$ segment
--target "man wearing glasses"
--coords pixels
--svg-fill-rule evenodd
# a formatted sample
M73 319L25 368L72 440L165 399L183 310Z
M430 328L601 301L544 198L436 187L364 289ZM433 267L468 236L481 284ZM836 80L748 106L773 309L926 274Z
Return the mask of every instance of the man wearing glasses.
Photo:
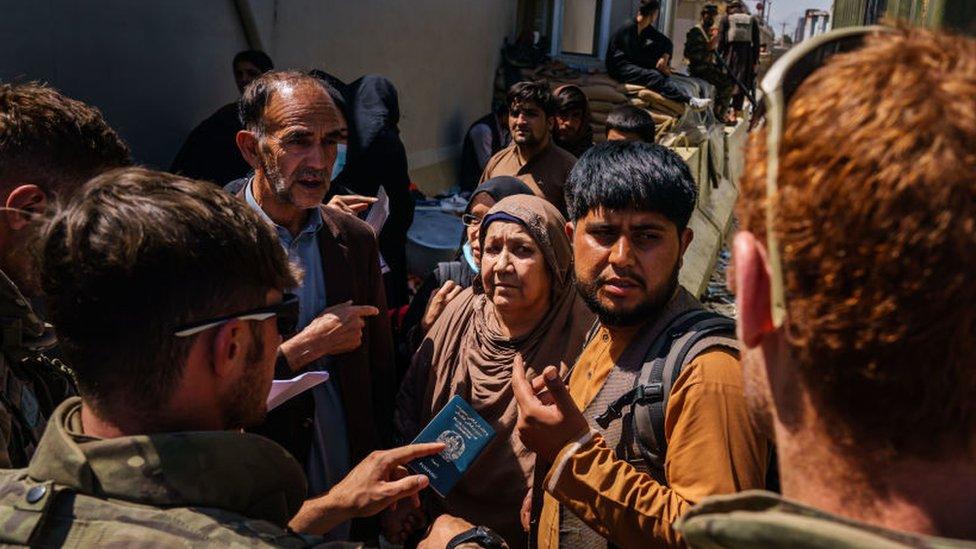
M299 302L298 333L282 342L275 377L290 378L307 369L330 371L331 380L292 400L270 414L260 431L286 447L305 468L312 495L326 492L349 472L351 464L392 442L392 406L396 382L390 329L376 240L369 226L355 217L321 204L329 189L338 146L347 132L343 117L322 80L299 72L268 72L251 83L242 96L240 109L244 128L237 136L237 145L255 173L237 193L274 230L291 260L300 265L304 273L295 291ZM350 524L341 524L331 537L342 540L350 538ZM357 532L353 537L368 538L369 532Z
M80 396L66 400L53 414L28 468L0 473L0 543L18 545L286 546L299 547L322 542L318 535L353 517L373 515L399 499L412 496L428 484L426 476L406 474L402 463L443 450L442 444L415 445L372 454L324 496L305 501L305 480L299 465L280 447L263 437L239 431L262 420L281 339L294 331L299 313L297 300L282 293L296 284L296 274L272 231L247 206L211 184L140 169L112 171L91 181L45 228L41 248L41 282L67 358L74 367Z
M775 437L784 496L759 492L709 499L686 515L679 527L692 547L972 547L976 537L976 398L974 303L976 299L976 155L976 40L921 30L843 29L802 43L774 65L761 84L768 107L764 125L754 138L739 213L742 228L734 242L734 285L748 401L756 421Z

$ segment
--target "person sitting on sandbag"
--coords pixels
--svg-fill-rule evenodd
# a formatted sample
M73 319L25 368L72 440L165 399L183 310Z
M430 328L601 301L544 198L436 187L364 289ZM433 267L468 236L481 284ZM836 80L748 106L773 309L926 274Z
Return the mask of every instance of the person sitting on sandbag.
M608 74L619 82L640 85L660 93L665 98L685 104L696 110L703 110L712 104L711 98L693 98L677 87L671 79L670 60L673 54L673 42L653 26L660 12L660 0L640 0L636 17L617 31L610 40L606 56L606 65Z

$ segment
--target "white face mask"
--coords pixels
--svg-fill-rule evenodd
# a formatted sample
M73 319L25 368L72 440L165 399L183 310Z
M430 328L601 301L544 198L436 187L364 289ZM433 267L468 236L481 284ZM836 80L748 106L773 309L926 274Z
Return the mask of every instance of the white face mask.
M347 150L347 146L344 142L337 145L337 156L331 174L331 180L334 181L340 175L346 164Z

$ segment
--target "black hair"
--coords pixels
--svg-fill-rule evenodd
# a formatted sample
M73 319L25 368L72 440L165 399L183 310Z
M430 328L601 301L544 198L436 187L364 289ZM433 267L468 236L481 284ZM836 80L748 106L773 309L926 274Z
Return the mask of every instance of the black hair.
M554 96L556 104L556 112L561 113L566 113L574 110L578 110L586 112L588 109L588 99L579 87L571 85L562 86Z
M641 0L640 4L638 8L638 13L643 17L647 17L651 15L651 14L660 10L660 0Z
M610 141L595 145L580 158L571 172L566 185L566 201L571 221L577 221L593 209L602 208L613 210L634 210L660 213L675 224L679 233L686 228L697 201L698 189L687 165L681 157L666 147L637 141Z
M274 67L272 60L265 52L258 50L246 50L240 52L235 55L232 62L232 66L236 66L240 62L247 62L252 64L256 67L263 73L272 70Z
M631 105L623 105L616 108L607 115L606 123L606 127L608 131L612 129L622 132L633 134L638 136L640 140L649 143L654 143L656 134L654 121L650 114L644 109Z
M554 116L556 108L555 100L548 85L544 82L538 81L525 81L514 84L509 90L507 96L507 105L511 110L515 103L534 103L544 112L547 117Z
M279 86L286 84L296 85L301 84L309 84L318 86L332 98L338 93L329 83L318 77L297 71L271 71L263 74L247 86L239 102L239 115L242 125L246 130L258 132L264 131L263 118L265 108L273 93L277 91ZM337 104L337 109L342 109Z

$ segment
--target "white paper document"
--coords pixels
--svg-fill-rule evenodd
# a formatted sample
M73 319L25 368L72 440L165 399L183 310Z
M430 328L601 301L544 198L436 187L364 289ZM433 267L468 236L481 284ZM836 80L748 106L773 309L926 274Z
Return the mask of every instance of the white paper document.
M274 380L267 399L267 407L268 411L272 410L290 399L307 390L328 380L329 376L328 372L322 371L310 371L289 380Z
M366 216L365 221L373 230L374 234L378 237L390 213L390 206L388 196L384 188L380 186L377 193L377 202L371 206Z

